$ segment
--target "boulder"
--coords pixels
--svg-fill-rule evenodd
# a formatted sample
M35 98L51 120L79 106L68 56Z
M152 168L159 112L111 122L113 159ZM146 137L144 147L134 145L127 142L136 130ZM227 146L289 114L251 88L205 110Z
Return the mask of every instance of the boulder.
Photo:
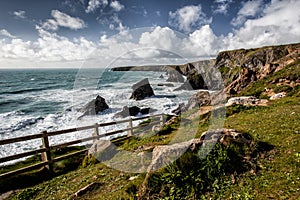
M273 100L280 99L286 96L286 93L284 92L279 93L275 94L270 97L270 100Z
M80 111L84 113L83 116L88 115L94 115L100 113L98 112L103 112L104 110L109 109L109 107L106 103L105 99L102 97L98 95L96 98L84 106Z
M132 86L133 92L130 98L130 99L141 100L147 97L150 97L154 95L154 94L153 90L149 82L148 78L146 78L137 83Z
M151 162L147 170L149 172L154 171L166 166L166 165L170 164L178 158L188 150L193 151L204 150L202 154L206 156L208 148L213 148L214 144L218 142L224 145L228 145L231 141L238 142L246 144L250 144L252 140L247 134L240 133L233 129L226 129L224 128L222 129L209 130L203 133L200 138L192 139L188 141L173 144L169 145L163 145L157 146L153 149Z
M166 165L170 164L177 159L185 152L190 148L194 148L196 146L201 146L202 142L200 139L192 139L192 140L184 142L174 144L170 145L163 145L157 146L153 149L152 156L152 160L147 170L149 172L154 171L166 166Z
M111 141L107 140L96 140L93 144L88 151L88 156L92 156L96 158L97 160L102 161L108 160L112 158L117 152L117 148Z
M115 117L124 117L122 118L129 116L135 116L139 114L140 112L142 115L149 114L150 112L154 112L155 110L148 107L146 108L140 108L136 106L128 107L129 106L124 106L122 110L123 111L119 111L121 112L115 114Z
M190 97L186 106L185 105L185 110L189 110L197 107L209 105L211 104L211 97L209 92L207 91L199 91Z
M259 99L253 96L242 96L240 97L234 97L230 98L226 104L226 106L229 106L238 104L246 106L254 106L267 105L268 101L269 100L263 99Z

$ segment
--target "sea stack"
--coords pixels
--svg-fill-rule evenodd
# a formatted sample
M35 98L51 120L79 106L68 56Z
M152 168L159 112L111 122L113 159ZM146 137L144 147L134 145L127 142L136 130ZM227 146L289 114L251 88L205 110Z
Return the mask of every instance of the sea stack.
M154 95L153 89L152 88L149 82L148 78L145 78L132 86L133 91L131 96L130 99L141 100L147 97L150 97Z

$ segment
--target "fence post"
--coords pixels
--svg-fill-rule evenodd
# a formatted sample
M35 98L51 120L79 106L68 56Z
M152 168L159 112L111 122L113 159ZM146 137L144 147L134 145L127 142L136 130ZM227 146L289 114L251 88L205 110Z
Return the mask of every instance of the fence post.
M94 129L93 137L94 136L99 136L99 132L98 125L97 123L93 126L95 126ZM93 142L97 141L99 138L95 139L94 138Z
M47 161L49 163L46 166L46 167L51 174L53 171L53 165L51 155L49 141L47 133L47 131L43 131L42 134L43 134L42 141L42 147L46 149L46 151L42 153L42 159L43 161Z
M160 124L162 128L164 125L164 114L162 113L160 117Z
M133 135L133 125L132 118L130 118L129 121L129 127L130 129L128 133L128 137L134 136Z

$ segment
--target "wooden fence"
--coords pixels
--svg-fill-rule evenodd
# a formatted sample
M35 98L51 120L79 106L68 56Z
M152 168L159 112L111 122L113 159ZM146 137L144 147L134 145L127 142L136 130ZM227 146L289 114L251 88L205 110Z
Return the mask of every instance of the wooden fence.
M5 157L0 158L0 163L2 163L22 158L29 156L41 154L42 161L38 163L25 167L12 171L0 174L0 178L8 177L37 169L42 167L46 167L51 173L53 169L53 163L69 158L76 155L79 155L88 151L87 149L81 150L61 156L54 158L51 157L50 151L53 150L66 147L72 145L78 144L89 141L94 140L128 131L127 137L131 137L134 133L134 129L139 128L139 126L133 126L133 121L141 120L156 117L160 117L160 124L163 125L164 123L164 114L158 114L156 115L148 116L136 118L132 118L124 120L108 122L104 123L97 123L93 125L86 126L73 128L62 130L48 132L44 131L38 134L31 135L13 138L8 139L0 140L0 145L12 144L13 143L27 141L40 138L42 146L38 149ZM60 135L79 131L93 129L93 135L90 137L67 142L65 143L53 145L51 146L49 142L49 137L59 135ZM121 124L123 123L129 123L128 128L118 130L101 134L99 132L99 127L111 126L112 125Z

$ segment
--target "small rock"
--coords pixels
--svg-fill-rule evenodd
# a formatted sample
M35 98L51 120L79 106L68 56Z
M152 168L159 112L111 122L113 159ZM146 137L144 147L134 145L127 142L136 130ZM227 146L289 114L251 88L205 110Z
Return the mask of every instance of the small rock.
M88 155L91 156L95 157L97 160L102 161L108 160L112 158L117 152L117 148L111 141L107 140L96 140L93 144L88 151Z
M270 97L270 100L274 100L283 98L287 95L286 94L285 92L283 92L275 94Z

